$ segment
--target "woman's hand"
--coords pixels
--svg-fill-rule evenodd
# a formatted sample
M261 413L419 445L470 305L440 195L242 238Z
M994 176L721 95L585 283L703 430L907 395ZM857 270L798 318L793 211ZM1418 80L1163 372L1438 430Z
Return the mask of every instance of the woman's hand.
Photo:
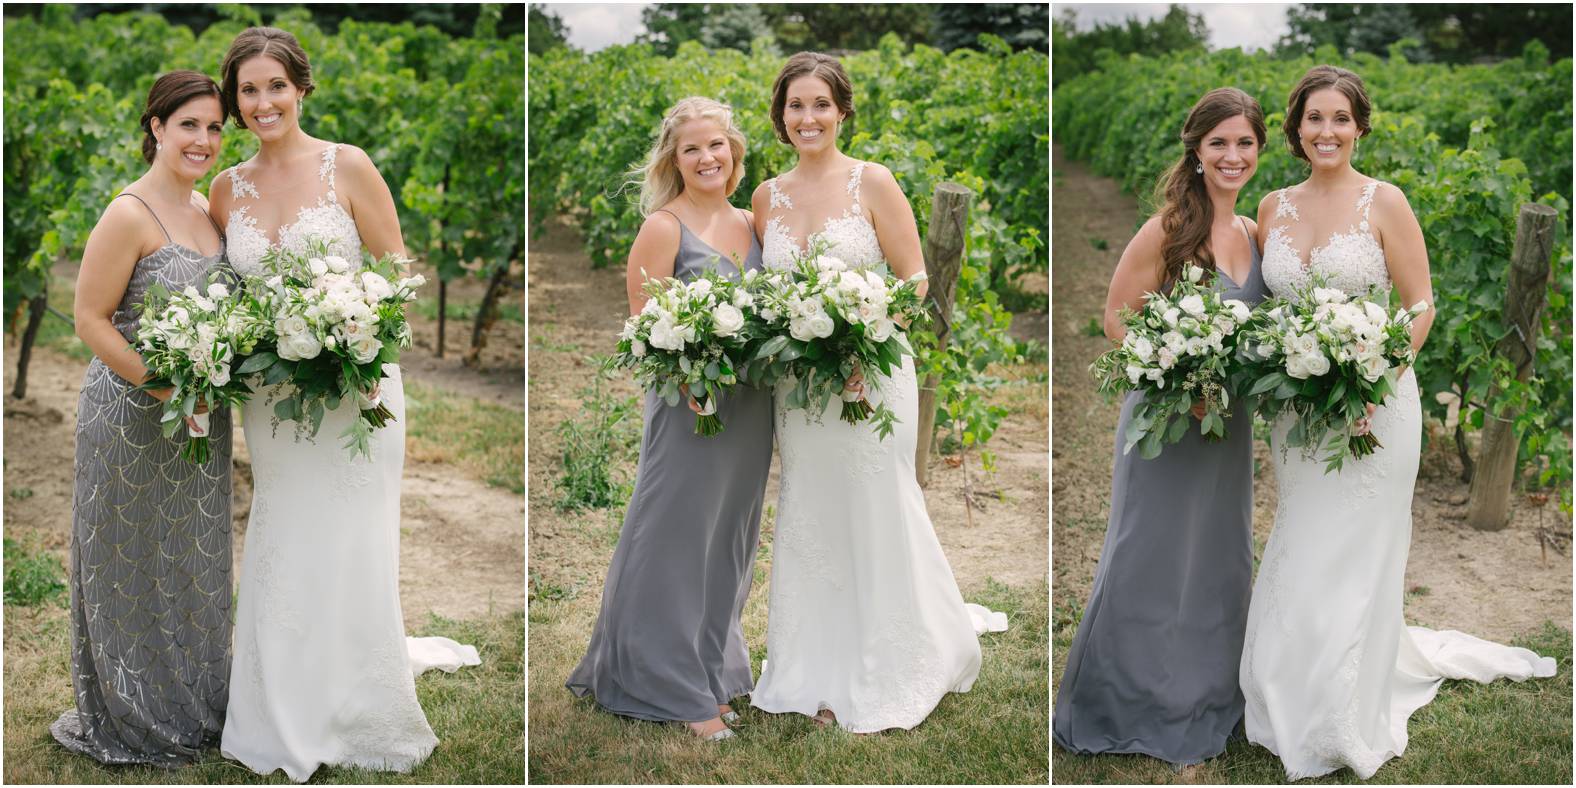
M695 398L690 394L687 383L681 383L679 388L681 392L687 400L688 408L697 415L703 415L703 409Z
M1206 407L1203 400L1196 400L1191 409L1192 414L1198 421L1202 422L1206 414Z
M845 383L844 391L849 394L859 397L864 396L864 390L862 369L857 358L853 363L853 371Z
M1371 403L1365 404L1366 411L1366 415L1355 423L1353 434L1357 436L1367 435L1371 429L1371 419L1376 409L1375 405Z

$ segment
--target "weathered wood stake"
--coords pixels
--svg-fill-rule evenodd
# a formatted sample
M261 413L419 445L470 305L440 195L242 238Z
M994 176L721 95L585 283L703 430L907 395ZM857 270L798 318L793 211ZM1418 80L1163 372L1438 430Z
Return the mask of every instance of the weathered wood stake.
M1551 269L1557 212L1551 207L1529 203L1521 205L1506 292L1504 314L1509 331L1496 345L1495 354L1511 361L1517 380L1525 382L1532 375L1537 335ZM1486 415L1478 462L1473 474L1467 511L1467 521L1477 530L1499 530L1506 527L1519 438L1514 429L1515 412L1507 410L1496 414L1491 409ZM1488 394L1489 403L1497 397L1500 389L1493 387Z
M949 342L956 281L961 267L965 245L968 214L975 196L967 187L951 182L943 182L935 187L929 225L923 249L928 283L928 298L932 303L932 329L937 338L937 352L944 350ZM928 375L919 391L916 453L915 460L917 481L922 486L928 486L930 457L935 421L937 378Z

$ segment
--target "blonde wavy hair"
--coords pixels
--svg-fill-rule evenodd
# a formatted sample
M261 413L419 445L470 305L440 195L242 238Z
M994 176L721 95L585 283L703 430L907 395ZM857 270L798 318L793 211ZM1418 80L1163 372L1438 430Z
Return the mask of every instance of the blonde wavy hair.
M733 109L725 104L706 97L687 97L677 102L665 115L655 141L646 158L645 164L632 172L632 182L640 185L639 206L642 216L647 216L682 193L684 189L683 179L676 166L677 131L684 123L698 119L714 120L722 129L732 152L733 168L726 185L726 194L731 195L745 175L746 138L733 121Z

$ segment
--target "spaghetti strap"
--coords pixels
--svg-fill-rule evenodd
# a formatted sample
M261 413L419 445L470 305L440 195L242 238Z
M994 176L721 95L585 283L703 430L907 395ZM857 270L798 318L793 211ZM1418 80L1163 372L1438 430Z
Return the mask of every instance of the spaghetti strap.
M139 196L133 193L123 191L113 199L117 199L121 196L131 196L144 206L153 217L163 233L165 234L167 243L173 244L174 243L172 238L152 208Z
M209 211L203 209L194 202L191 204L202 212L209 221L211 226L215 229L217 235L222 244L226 242L226 238L223 231L216 222Z

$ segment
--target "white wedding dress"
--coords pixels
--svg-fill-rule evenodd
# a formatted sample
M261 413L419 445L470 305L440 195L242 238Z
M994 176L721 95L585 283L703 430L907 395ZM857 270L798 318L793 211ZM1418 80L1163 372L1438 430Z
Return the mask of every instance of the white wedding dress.
M1370 418L1371 430L1383 446L1365 458L1347 460L1342 471L1325 474L1324 464L1284 445L1291 417L1277 419L1271 439L1279 497L1274 526L1253 589L1240 671L1247 738L1279 755L1289 780L1317 776L1346 767L1368 780L1384 762L1405 752L1408 716L1431 700L1445 677L1488 682L1503 676L1519 680L1554 675L1555 661L1527 650L1494 644L1456 631L1405 626L1403 615L1404 577L1411 534L1411 509L1421 443L1421 413L1415 376L1408 368L1394 393ZM1371 231L1367 217L1378 181L1367 184L1356 203L1348 231L1335 233L1304 262L1300 250L1312 246L1311 230L1301 227L1298 209L1283 189L1265 247L1262 272L1273 294L1286 296L1317 272L1327 277L1327 285L1356 296L1376 284L1389 291L1390 279L1383 251Z
M413 676L435 666L448 671L481 663L475 648L444 638L405 638L399 595L400 484L404 458L405 404L398 366L388 364L380 395L396 419L373 433L370 460L351 457L339 435L356 415L349 404L326 413L316 438L299 437L296 422L276 422L272 409L284 386L260 388L244 406L243 419L255 484L238 594L230 694L220 751L262 775L282 768L291 780L304 783L320 765L350 765L405 772L426 758L437 742L417 701ZM360 261L362 244L354 221L338 201L334 186L336 145L324 150L320 178L324 193L301 205L296 221L277 230L280 247L306 252L310 238L327 242L329 253ZM263 196L235 168L230 171L236 206L228 218L229 261L242 276L262 275L261 260L271 243L248 211Z
M771 572L766 660L750 701L766 712L814 715L829 708L843 728L856 733L914 727L924 720L947 692L968 692L982 662L977 633L1006 630L1006 616L964 601L932 527L915 474L917 386L911 357L889 378L867 371L866 389L872 404L884 401L900 420L891 436L882 441L867 421L853 426L840 420L841 401L835 396L820 415L784 408L786 383L777 390L775 412L781 476ZM854 266L882 266L884 258L876 234L859 204L862 163L851 168L847 189L852 204L815 234L832 244L826 252ZM790 235L783 211L794 211L793 201L770 180L772 210L763 241L763 262L768 269L788 267L800 246Z

